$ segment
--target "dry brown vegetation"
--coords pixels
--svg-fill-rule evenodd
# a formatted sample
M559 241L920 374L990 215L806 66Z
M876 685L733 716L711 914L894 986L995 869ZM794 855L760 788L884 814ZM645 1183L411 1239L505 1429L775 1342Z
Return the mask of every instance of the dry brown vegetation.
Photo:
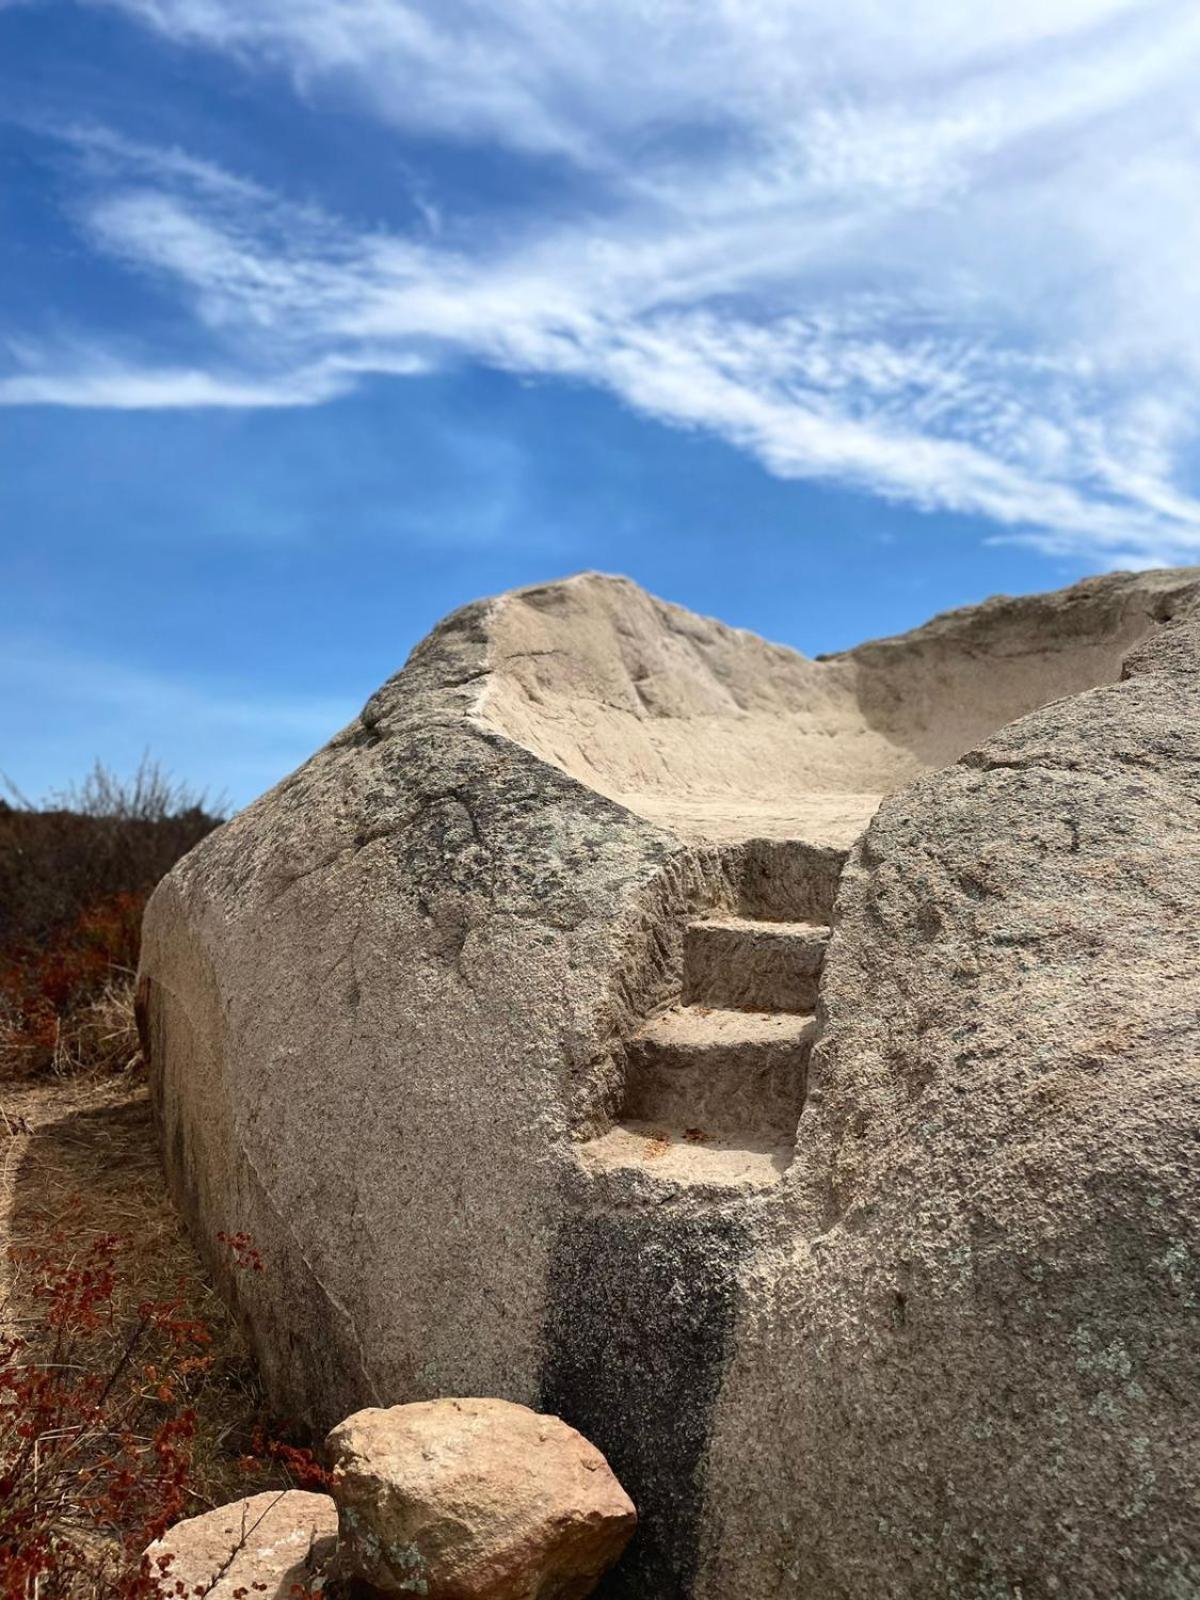
M122 779L98 763L82 783L52 795L45 805L32 804L9 782L13 804L0 799L0 951L18 945L44 945L83 913L120 895L145 895L182 855L220 823L223 805L170 779L157 764L145 758L130 779Z
M111 1071L128 1066L136 1055L131 999L143 907L152 888L177 859L219 824L219 817L200 796L171 781L152 763L144 760L133 777L123 782L98 764L82 785L54 797L47 807L0 802L0 1080Z
M49 810L6 805L0 813L0 1440L0 1600L139 1600L158 1591L162 1576L146 1568L140 1553L170 1521L305 1473L305 1459L262 1443L263 1398L241 1334L213 1291L165 1193L131 1002L142 907L157 877L218 822L200 803L145 763L131 783L121 784L101 769ZM230 1241L241 1270L263 1270L249 1241Z

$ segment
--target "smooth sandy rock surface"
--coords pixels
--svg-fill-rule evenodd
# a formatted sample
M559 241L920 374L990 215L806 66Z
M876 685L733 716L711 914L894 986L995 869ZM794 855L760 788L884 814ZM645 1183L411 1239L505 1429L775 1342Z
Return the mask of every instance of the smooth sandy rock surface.
M495 1399L444 1399L426 1403L361 1411L335 1428L327 1440L342 1531L341 1569L392 1594L421 1594L431 1600L573 1600L588 1594L626 1546L636 1527L636 1509L597 1449L560 1419Z
M307 1590L319 1587L336 1541L338 1517L334 1502L328 1495L297 1491L264 1491L177 1524L147 1550L154 1572L161 1572L164 1593L173 1595L181 1582L188 1597L202 1589L207 1600L233 1600L235 1590L244 1590L256 1600L290 1600L295 1584ZM169 1555L173 1558L167 1566L160 1567L161 1558Z
M598 1445L639 1508L638 1536L604 1582L605 1600L992 1600L1180 1596L1197 1587L1195 1383L1183 1326L1195 1317L1197 977L1196 570L1107 575L1052 594L993 600L819 662L593 574L480 601L448 617L324 750L188 854L156 891L145 919L140 1011L168 1178L200 1248L251 1331L274 1405L324 1428L359 1408L457 1394L491 1394L560 1416ZM811 1029L774 956L782 935L759 922L830 928ZM701 1027L679 1008L689 959L700 1000L773 1006L783 1053L718 1017ZM212 1241L245 1229L266 1271L233 1275ZM715 921L746 971L717 973L698 927ZM738 1096L759 1068L772 1103Z

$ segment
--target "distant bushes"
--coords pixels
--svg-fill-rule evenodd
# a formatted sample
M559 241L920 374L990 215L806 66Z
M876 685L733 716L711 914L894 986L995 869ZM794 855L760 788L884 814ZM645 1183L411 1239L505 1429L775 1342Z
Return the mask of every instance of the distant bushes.
M0 1078L121 1068L136 1054L131 984L137 963L142 911L150 891L169 868L221 821L218 808L209 809L204 797L169 779L157 765L144 759L132 778L123 781L98 763L82 784L55 796L47 806L0 801Z
M207 797L171 780L156 763L144 759L130 779L123 780L98 763L82 784L51 796L50 803L36 807L18 795L18 805L0 801L0 950L19 944L42 944L100 903L121 895L145 895L176 861L221 821L221 807L209 808Z

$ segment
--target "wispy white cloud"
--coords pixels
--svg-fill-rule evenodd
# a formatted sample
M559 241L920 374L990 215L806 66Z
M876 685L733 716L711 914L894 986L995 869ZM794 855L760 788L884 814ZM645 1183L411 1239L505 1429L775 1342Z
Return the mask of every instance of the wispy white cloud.
M204 370L144 369L107 362L89 369L64 368L56 364L49 370L0 377L0 406L34 405L123 410L222 408L276 408L311 405L326 401L350 387L347 379L333 370L296 371L265 383L239 377L224 378Z
M462 219L443 233L444 197L421 195L440 225L415 237L357 231L311 205L293 206L190 152L148 150L94 129L70 131L95 170L82 222L95 245L180 294L213 345L212 403L312 403L341 392L363 372L406 373L461 355L521 373L600 384L648 416L722 435L783 476L828 478L913 504L987 516L1007 535L1108 560L1185 559L1200 550L1197 455L1200 438L1200 210L1193 201L1200 132L1193 91L1200 58L1200 12L1175 0L1024 0L982 9L928 0L900 9L851 0L835 8L792 0L514 0L502 8L466 0L107 0L178 43L232 53L251 69L284 70L309 98L351 94L383 121L573 162L589 207L568 223L529 211L500 244ZM126 393L171 394L204 391L203 373L127 374ZM52 398L61 379L28 371L0 381L0 397Z
M206 46L289 70L303 87L317 94L326 83L351 83L380 113L394 121L581 156L620 166L622 138L683 123L723 124L775 134L840 111L847 114L895 99L901 145L914 85L941 101L970 83L987 85L1015 65L1011 78L1029 77L1031 49L1090 59L1096 36L1165 6L1136 0L1012 0L1004 7L963 9L943 0L914 0L901 11L870 0L846 0L833 12L811 0L510 0L501 8L485 0L262 0L250 7L233 0L105 0L179 42ZM1107 83L1120 84L1111 57L1101 57ZM963 102L976 109L983 101L977 87ZM1153 26L1138 31L1138 39L1153 40Z

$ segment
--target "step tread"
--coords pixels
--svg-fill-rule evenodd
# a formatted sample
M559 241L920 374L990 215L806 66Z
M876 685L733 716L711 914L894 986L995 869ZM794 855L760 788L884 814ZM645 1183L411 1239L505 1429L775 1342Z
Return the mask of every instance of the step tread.
M657 1045L675 1049L689 1049L757 1047L806 1042L816 1027L813 1014L776 1011L763 1012L715 1008L702 1005L687 1005L665 1012L647 1022L631 1042Z
M792 1144L709 1136L699 1129L668 1128L654 1122L621 1122L598 1138L581 1147L592 1169L635 1173L640 1177L675 1187L731 1189L766 1188L775 1185L794 1156Z
M687 925L689 930L744 933L748 936L774 939L827 942L832 931L828 924L806 921L784 921L728 915L690 919Z

